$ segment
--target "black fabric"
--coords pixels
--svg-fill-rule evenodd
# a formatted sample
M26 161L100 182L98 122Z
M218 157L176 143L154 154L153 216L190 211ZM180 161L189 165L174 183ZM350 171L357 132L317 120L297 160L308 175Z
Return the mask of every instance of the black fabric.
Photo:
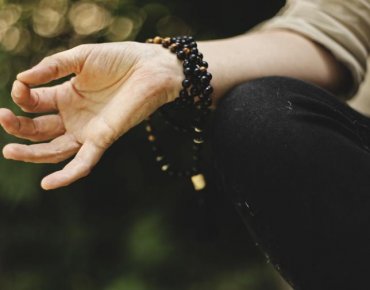
M370 289L370 156L370 118L359 113L323 89L299 80L282 77L267 77L248 82L235 88L222 98L215 111L211 134L211 140L214 153L214 165L222 181L224 192L229 197L256 240L279 272L297 290Z

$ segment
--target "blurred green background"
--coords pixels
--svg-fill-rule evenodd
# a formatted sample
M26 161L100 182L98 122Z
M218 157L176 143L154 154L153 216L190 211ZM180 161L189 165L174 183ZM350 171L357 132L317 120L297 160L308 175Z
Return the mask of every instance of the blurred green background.
M66 188L44 193L38 184L44 175L63 166L65 164L50 165L30 164L0 159L0 289L9 290L164 290L168 289L187 290L265 290L282 289L277 275L262 253L256 246L228 199L227 190L223 191L215 178L211 164L211 148L207 148L204 158L205 173L209 183L207 191L201 194L193 191L191 183L187 180L169 178L161 173L154 162L142 124L127 133L111 147L90 176ZM16 74L41 60L44 56L84 43L133 40L143 41L149 36L192 34L199 40L225 37L243 33L259 22L272 16L282 6L284 1L268 0L220 1L172 0L122 0L70 1L66 0L12 1L0 0L0 106L9 108L21 113L10 100L10 88ZM28 142L7 136L1 129L0 136L1 147L10 142ZM164 142L175 142L168 137Z

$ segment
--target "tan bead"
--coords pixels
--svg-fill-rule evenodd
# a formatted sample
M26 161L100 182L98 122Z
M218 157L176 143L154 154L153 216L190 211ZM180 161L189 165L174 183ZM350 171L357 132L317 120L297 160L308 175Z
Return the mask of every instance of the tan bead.
M187 56L190 52L190 49L188 48L184 48L183 51Z
M169 37L165 37L164 40L164 42L170 43L171 42L171 38Z
M146 43L153 43L154 40L151 38L150 38L146 40Z
M195 190L198 191L199 191L205 188L206 186L206 182L204 177L203 174L199 174L191 177L191 180L193 184Z
M162 165L161 170L163 171L167 171L169 167L169 164L164 164L166 165Z
M199 68L201 72L203 72L207 71L207 68L203 66L202 66Z
M153 42L156 44L161 44L163 39L161 37L157 36L153 39Z
M163 156L157 156L156 159L157 162L161 161L162 159L163 161Z
M174 44L171 44L169 48L172 49L176 49L178 45L176 43L172 43Z
M195 138L194 140L193 138L193 142L197 144L201 144L204 143L204 140Z
M153 135L149 135L148 138L149 141L152 142L156 140L155 136Z

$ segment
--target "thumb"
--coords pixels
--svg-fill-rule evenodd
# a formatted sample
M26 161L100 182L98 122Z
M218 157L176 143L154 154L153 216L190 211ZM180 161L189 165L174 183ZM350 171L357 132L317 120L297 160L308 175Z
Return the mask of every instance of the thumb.
M69 75L73 73L78 74L81 70L91 50L92 46L90 45L81 45L71 49L46 57L38 64L30 69L23 72L17 75L17 79L22 82L28 85L39 85L44 84L49 82Z

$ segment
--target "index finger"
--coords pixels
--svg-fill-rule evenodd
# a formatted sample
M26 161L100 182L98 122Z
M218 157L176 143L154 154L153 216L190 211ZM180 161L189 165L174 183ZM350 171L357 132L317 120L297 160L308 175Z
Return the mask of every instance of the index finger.
M17 75L17 80L18 80L28 85L39 85L44 84L49 82L69 75L74 73L77 74L80 72L86 59L88 55L91 50L91 46L87 45L81 45L71 49L46 57L39 63L35 66L30 69L23 72Z

